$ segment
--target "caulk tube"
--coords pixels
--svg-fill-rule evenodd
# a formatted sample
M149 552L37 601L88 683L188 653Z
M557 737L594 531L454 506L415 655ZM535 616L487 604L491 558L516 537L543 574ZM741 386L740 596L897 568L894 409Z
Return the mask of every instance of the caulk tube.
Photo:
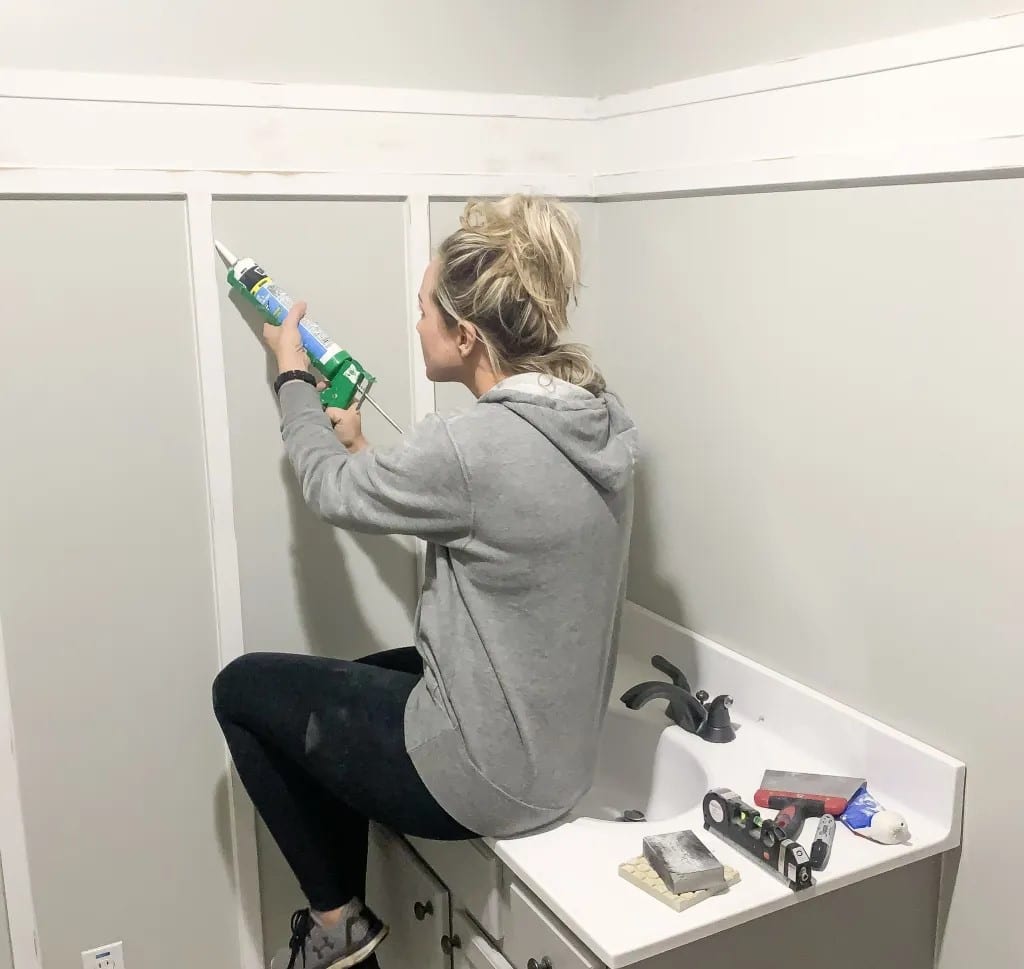
M401 427L367 394L376 379L345 351L341 349L319 325L307 317L297 323L302 345L313 364L324 377L328 385L321 393L321 401L325 407L348 408L354 401L357 410L364 401L369 402L388 423L402 434ZM229 266L228 282L272 324L281 326L296 302L251 258L238 259L221 243L215 240L216 249Z
M234 260L230 253L222 249L222 255L232 260L229 278L233 286L243 291L245 295L258 304L265 314L279 325L283 323L295 302L252 258L246 257ZM314 364L326 374L333 358L341 356L344 352L317 323L306 316L298 325L303 346Z

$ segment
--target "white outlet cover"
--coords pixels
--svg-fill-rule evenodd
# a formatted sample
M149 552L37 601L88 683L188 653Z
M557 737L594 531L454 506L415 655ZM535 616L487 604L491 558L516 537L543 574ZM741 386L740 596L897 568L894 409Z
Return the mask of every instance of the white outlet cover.
M83 969L125 969L123 953L123 943L119 941L95 949L82 952L82 959Z

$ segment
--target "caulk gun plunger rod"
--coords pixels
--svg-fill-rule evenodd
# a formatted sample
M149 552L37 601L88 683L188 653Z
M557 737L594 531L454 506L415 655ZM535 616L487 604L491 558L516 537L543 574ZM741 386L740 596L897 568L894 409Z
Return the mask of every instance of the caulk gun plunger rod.
M368 395L364 395L363 399L371 404L384 419L397 431L401 434L404 434L401 427L377 404L375 400Z

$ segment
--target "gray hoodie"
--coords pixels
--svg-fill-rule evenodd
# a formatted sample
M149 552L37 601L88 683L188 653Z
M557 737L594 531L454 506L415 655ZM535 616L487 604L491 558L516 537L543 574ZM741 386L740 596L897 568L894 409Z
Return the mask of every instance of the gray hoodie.
M595 395L560 380L527 373L503 380L463 415L427 418L395 448L348 454L334 436L313 388L303 382L286 383L280 394L286 450L311 508L328 522L356 532L412 534L428 541L425 576L416 617L416 647L424 662L425 676L409 698L405 720L406 746L429 791L456 820L484 836L509 836L541 826L565 814L586 792L592 780L598 736L610 693L632 515L632 482L638 432L615 396Z

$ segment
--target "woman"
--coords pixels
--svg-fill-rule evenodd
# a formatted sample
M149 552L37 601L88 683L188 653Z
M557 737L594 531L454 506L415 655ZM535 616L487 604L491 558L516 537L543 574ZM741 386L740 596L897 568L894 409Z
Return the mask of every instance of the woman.
M562 204L539 197L514 196L498 202L472 202L422 278L418 329L429 379L462 382L479 400L466 415L428 418L395 448L374 450L363 436L358 411L322 410L296 326L304 307L264 334L282 373L277 382L286 450L310 507L330 524L357 532L412 534L428 541L425 577L417 611L415 648L390 651L351 662L288 654L250 654L234 661L214 684L214 707L243 782L298 879L310 906L294 914L290 944L273 962L275 968L337 969L370 960L387 929L363 903L369 819L414 836L448 840L517 835L556 820L572 808L591 784L598 736L610 689L631 519L636 429L581 347L558 343L578 284L579 238L574 218Z

